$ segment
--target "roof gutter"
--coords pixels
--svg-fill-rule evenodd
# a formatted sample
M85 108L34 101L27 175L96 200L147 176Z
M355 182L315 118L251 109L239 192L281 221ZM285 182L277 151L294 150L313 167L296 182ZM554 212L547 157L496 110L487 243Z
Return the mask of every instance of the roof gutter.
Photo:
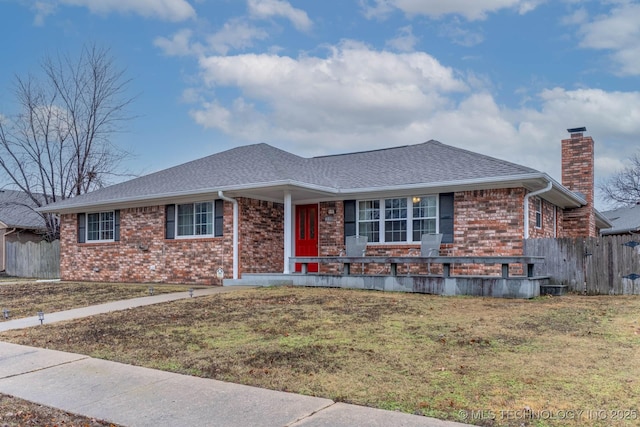
M527 239L529 238L529 199L534 196L545 193L551 190L553 186L553 182L549 180L546 187L542 189L526 194L524 198L524 238Z
M233 279L238 279L238 259L238 240L239 228L238 221L239 217L238 210L238 200L225 196L222 190L218 190L218 197L223 200L233 203Z
M634 228L616 229L611 228L607 229L601 230L600 234L603 235L620 235L625 234L634 235L640 233L640 227L632 227Z

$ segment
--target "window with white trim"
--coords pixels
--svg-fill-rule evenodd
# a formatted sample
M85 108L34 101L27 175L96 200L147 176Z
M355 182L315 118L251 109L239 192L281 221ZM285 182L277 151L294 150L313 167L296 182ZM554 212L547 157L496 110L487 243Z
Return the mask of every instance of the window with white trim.
M385 220L384 225L384 242L403 242L407 240L407 198L395 198L393 199L385 199L384 202L385 209L384 216Z
M87 236L86 240L95 242L98 241L114 241L114 235L115 224L114 217L114 211L108 211L106 212L88 213L86 221L87 221Z
M432 234L436 233L437 227L437 198L434 196L429 196L425 197L412 197L413 207L413 242L421 241L421 236L424 234Z
M369 200L367 201L358 201L358 235L368 237L368 242L380 242L380 223L379 225L380 217L380 200Z
M368 200L358 201L357 229L358 235L368 237L368 243L389 243L420 242L422 234L438 233L438 195L421 196Z
M214 236L214 207L212 202L194 203L177 205L176 214L176 225L177 231L176 235L180 237L193 236Z
M534 201L535 207L535 227L538 228L542 228L542 199L538 197L536 197Z

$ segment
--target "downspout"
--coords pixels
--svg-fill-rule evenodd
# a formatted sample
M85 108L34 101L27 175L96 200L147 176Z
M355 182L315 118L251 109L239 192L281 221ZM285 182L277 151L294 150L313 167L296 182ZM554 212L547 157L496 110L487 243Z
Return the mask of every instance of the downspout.
M233 279L238 279L238 236L239 232L238 221L239 214L238 213L238 200L225 196L221 190L217 192L219 198L225 201L231 202L233 205Z
M524 239L529 239L529 199L534 196L536 196L540 194L545 193L551 190L553 185L551 181L549 181L546 187L537 191L526 194L524 200Z

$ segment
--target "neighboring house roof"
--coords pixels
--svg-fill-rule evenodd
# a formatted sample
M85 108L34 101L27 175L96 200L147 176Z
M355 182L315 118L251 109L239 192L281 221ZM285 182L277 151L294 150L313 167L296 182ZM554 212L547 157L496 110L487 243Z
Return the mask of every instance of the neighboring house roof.
M45 223L41 215L33 210L36 206L30 198L25 193L11 190L0 190L0 222L4 224L7 228L15 228L32 229L36 230L45 228Z
M563 207L576 207L587 204L583 197L572 192L545 174L527 167L443 144L433 140L424 143L369 151L310 158L303 158L263 143L235 148L53 204L39 210L45 212L77 212L83 209L92 208L139 205L143 203L167 201L220 191L242 196L276 200L282 200L283 190L291 191L299 201L327 197L346 198L360 195L398 191L425 191L440 192L524 186L532 191L544 188L551 181L553 189L541 196Z
M640 204L629 206L601 213L614 225L610 228L601 230L601 234L606 235L636 233L640 233Z

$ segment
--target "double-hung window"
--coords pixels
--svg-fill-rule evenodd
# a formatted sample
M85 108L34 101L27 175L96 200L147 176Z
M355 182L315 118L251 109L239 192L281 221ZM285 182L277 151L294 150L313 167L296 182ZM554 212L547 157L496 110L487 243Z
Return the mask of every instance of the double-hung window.
M214 236L214 206L212 202L202 202L200 203L182 204L177 206L177 236Z
M407 241L407 198L395 198L393 199L385 199L384 202L384 242L403 242Z
M370 200L368 201L362 201L358 202L358 235L368 237L368 242L380 242L380 200Z
M413 241L416 242L421 241L421 236L424 234L432 234L436 233L437 227L437 200L435 196L430 196L426 197L412 197L413 209Z
M114 218L114 211L106 211L108 212L88 213L87 216L87 241L114 241L114 236L115 223Z
M421 196L368 200L358 201L358 235L368 237L368 243L386 243L421 242L421 234L438 233L438 196L432 195L430 196Z

